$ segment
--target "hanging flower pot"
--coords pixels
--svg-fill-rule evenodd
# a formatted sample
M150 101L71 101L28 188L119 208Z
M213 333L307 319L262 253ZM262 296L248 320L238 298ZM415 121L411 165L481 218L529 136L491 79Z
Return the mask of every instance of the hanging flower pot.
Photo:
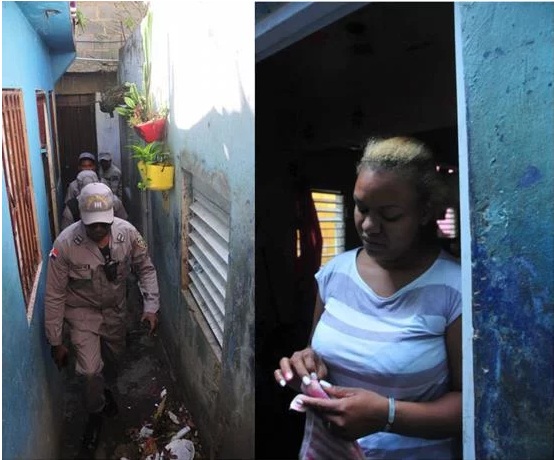
M146 182L147 174L146 167L146 163L145 165L144 161L138 161L137 166L138 169L140 174L141 180L142 182Z
M166 118L160 118L158 119L152 120L142 123L134 125L134 128L137 133L145 142L150 143L154 141L159 141L163 139L165 135Z
M147 164L146 167L146 181L145 179L146 188L150 190L161 191L168 190L173 187L174 171L174 166L170 165L152 164Z

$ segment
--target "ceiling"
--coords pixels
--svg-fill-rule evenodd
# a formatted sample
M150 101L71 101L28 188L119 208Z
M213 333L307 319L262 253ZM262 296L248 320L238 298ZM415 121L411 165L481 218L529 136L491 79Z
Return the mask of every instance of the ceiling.
M294 78L298 80L303 90L316 93L338 77L345 78L345 71L349 74L348 80L353 80L355 74L364 75L370 71L372 80L386 77L383 67L394 69L400 61L404 67L430 65L439 57L452 59L453 44L452 7L450 3L402 3L388 2L371 4L341 19L268 58L267 66L294 69ZM377 66L381 67L379 73L372 70ZM445 52L451 55L446 57Z
M366 140L368 135L404 132L408 134L430 131L443 131L451 144L456 124L456 96L454 50L453 4L444 2L428 3L377 2L369 4L321 29L258 63L256 69L257 131L263 133L263 125L258 131L258 119L263 120L266 111L280 127L280 133L290 132L291 141L310 149L358 145ZM450 156L457 158L457 151ZM451 145L449 151L456 147Z

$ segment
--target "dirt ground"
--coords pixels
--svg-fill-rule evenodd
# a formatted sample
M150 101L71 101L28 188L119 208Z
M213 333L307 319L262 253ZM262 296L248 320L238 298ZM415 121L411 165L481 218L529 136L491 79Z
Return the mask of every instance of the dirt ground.
M80 380L74 372L74 363L71 359L69 367L65 369L64 416L63 438L61 442L61 460L82 458L127 460L168 459L168 455L161 456L162 449L171 439L177 433L187 426L191 429L181 438L193 441L195 453L194 460L204 459L197 430L184 402L180 400L178 394L175 390L176 384L172 376L159 333L149 337L147 327L139 322L142 306L139 290L135 282L131 280L129 284L128 305L128 314L127 348L119 373L115 397L120 412L112 418L105 418L99 439L99 443L95 453L87 456L80 452L82 436L87 419L87 415L83 407Z

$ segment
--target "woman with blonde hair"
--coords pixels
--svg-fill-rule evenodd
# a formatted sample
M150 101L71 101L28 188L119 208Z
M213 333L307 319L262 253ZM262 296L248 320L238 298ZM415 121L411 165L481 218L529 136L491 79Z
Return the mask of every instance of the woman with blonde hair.
M436 220L442 208L444 195L431 150L418 140L406 136L369 141L358 165L353 197L355 203L354 220L362 246L336 256L316 274L318 289L311 339L308 347L282 359L274 374L276 381L282 386L288 385L305 393L299 397L301 406L307 410L306 426L300 458L319 460L336 458L337 439L357 442L365 458L437 459L460 457L460 440L462 431L461 318L461 279L459 262L440 248L437 238ZM329 398L308 397L313 380L318 379Z

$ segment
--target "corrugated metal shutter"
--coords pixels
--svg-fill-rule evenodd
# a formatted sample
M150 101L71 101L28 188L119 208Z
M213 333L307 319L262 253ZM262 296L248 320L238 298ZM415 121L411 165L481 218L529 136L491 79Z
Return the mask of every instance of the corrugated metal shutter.
M225 297L227 281L229 253L229 212L219 206L205 194L197 188L193 188L193 196L189 218L189 237L188 258L190 283L188 287L218 342L222 347L223 339L225 308Z

